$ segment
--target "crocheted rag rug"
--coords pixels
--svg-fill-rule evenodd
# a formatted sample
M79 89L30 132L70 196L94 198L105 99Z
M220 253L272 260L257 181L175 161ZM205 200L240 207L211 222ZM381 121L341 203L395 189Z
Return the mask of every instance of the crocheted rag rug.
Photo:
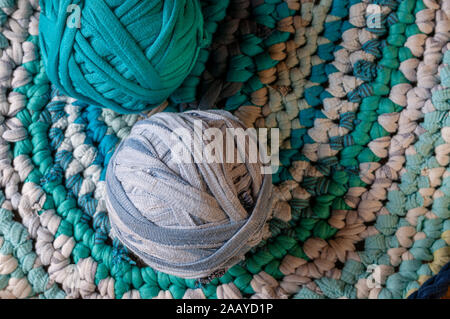
M38 31L40 9L38 0L0 0L0 298L406 298L410 296L427 297L427 292L447 291L449 272L434 278L450 260L450 26L450 0L202 0L202 10L211 41L201 52L197 64L182 86L182 99L175 102L170 99L155 111L221 108L230 111L250 127L280 129L280 168L273 175L275 200L270 227L271 237L249 252L244 261L208 283L174 277L141 264L118 242L109 237L110 226L105 203L105 168L118 143L127 136L135 122L152 114L122 115L62 95L51 87L41 60ZM426 282L435 288L418 290Z

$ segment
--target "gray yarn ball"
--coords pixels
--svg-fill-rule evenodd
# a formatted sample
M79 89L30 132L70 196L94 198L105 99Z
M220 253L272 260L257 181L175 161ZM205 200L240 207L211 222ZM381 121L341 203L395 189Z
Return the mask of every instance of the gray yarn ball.
M230 128L246 129L242 123L227 111L191 111L183 113L159 113L139 122L133 127L129 136L120 143L107 168L106 181L107 195L106 199L113 235L149 266L163 272L185 278L202 278L218 271L226 270L243 259L246 252L259 243L263 235L263 228L270 215L272 186L271 175L261 174L262 164L259 157L255 164L250 161L248 139L244 145L235 142L232 154L244 154L243 163L232 163L196 161L196 148L191 146L202 139L195 140L207 129L217 129L224 133ZM215 155L227 159L227 147L216 149ZM178 137L180 129L191 138L192 144ZM179 162L180 154L187 156L192 161ZM204 130L194 129L200 120Z

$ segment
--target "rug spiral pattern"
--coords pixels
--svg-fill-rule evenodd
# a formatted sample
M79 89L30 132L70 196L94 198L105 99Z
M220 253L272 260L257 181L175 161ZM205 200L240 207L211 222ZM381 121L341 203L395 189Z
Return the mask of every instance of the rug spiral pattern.
M209 283L172 276L143 265L116 240L109 237L110 227L105 200L105 170L119 142L128 136L133 125L154 112L124 115L64 96L49 83L41 56L38 25L40 10L39 0L0 0L0 298L388 298L427 297L445 288L426 289L433 284L448 282L450 251L450 0L201 0L206 40L189 75L168 100L155 110L174 111L221 108L231 112L249 127L280 129L280 169L272 175L275 197L266 238L246 255L246 259ZM369 10L379 10L375 22L367 17Z

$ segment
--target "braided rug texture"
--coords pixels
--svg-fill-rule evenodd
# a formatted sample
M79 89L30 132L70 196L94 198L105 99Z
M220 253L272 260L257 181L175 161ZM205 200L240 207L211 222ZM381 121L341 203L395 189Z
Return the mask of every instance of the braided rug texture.
M151 114L123 115L69 98L52 88L45 72L39 46L38 28L40 7L38 0L0 0L0 298L408 298L426 298L446 290L441 284L448 281L448 266L434 278L450 259L450 0L201 0L205 27L211 42L201 50L196 65L182 85L164 106L166 111L220 108L230 111L248 126L280 129L280 168L273 176L275 197L271 219L266 230L270 235L248 253L245 260L208 283L178 278L146 266L109 235L110 227L105 201L105 170L117 144L129 134L134 123ZM372 24L366 15L374 5L381 14L378 24Z

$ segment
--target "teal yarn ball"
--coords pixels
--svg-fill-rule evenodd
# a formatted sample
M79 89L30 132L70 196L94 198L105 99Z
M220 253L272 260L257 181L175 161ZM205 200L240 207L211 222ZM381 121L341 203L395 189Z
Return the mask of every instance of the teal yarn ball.
M204 40L203 19L200 2L196 0L77 0L40 0L41 9L39 29L43 59L47 74L51 82L65 94L88 103L109 108L120 113L138 113L152 108L161 104L180 86L191 71L195 64Z

